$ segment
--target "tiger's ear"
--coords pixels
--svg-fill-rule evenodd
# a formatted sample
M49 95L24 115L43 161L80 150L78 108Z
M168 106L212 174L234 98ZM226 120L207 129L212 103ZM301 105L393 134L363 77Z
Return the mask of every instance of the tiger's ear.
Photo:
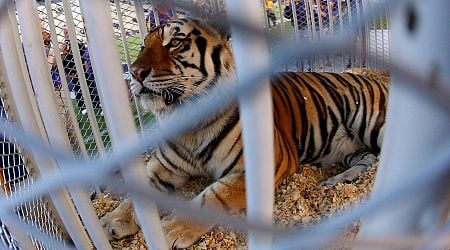
M228 41L231 35L230 28L228 21L227 16L224 12L223 14L218 14L218 16L210 17L208 18L210 19L193 19L194 22L201 27L206 30L213 30L219 34L222 38L223 40Z
M215 29L221 36L224 39L228 41L230 39L231 35L231 31L230 27L226 13L221 13L209 20L209 25Z

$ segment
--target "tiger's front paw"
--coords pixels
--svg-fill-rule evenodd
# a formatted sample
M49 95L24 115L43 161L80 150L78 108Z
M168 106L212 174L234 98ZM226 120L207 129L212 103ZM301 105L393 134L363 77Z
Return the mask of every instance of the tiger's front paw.
M109 240L114 240L121 239L134 234L138 232L139 228L135 221L133 213L133 207L131 203L126 200L120 204L116 209L102 217L100 220L101 224L105 231L107 235Z
M162 225L169 248L175 249L182 248L186 248L192 245L204 234L211 230L214 225L208 224L200 224L192 221L192 219L170 215L163 218Z
M135 79L133 78L131 78L130 85L130 92L134 95L139 95L141 92L143 88L143 87L142 83L141 83Z

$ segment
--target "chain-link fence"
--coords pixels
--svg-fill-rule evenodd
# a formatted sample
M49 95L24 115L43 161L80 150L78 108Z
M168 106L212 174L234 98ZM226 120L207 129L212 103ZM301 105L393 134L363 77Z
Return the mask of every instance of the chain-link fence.
M32 189L35 181L38 177L35 172L33 165L26 153L16 142L15 137L10 134L3 131L0 135L0 196L5 196L11 198L17 195L22 191ZM15 211L23 220L36 227L46 232L53 237L61 241L65 234L57 217L53 208L45 197L38 197L26 202L19 204L15 207ZM3 60L0 63L0 119L5 119L14 123L16 120L13 113L17 114L10 102L11 98L7 91L3 76ZM12 238L10 232L0 219L0 237L9 249L18 249L19 244ZM44 249L44 247L37 238L32 237L32 241L37 249Z
M281 0L279 1L265 1L265 7L266 14L265 19L268 30L279 34L285 39L295 39L301 44L309 41L331 39L340 33L345 31L348 26L358 22L361 18L366 10L371 8L374 1L350 0ZM287 65L281 70L304 71L314 71L341 72L348 69L357 68L387 69L389 61L389 33L387 15L387 11L382 11L379 16L373 19L370 23L359 29L357 35L345 50L343 50L339 53L313 57ZM373 57L366 56L370 54L376 55ZM276 43L271 46L276 48Z

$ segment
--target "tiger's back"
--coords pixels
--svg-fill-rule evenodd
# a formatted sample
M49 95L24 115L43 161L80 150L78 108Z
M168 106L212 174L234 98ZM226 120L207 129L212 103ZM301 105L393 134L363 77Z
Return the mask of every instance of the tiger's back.
M284 140L289 142L289 146L294 153L298 163L316 163L327 165L334 163L343 163L347 156L362 149L366 150L375 155L379 153L382 142L387 96L387 86L382 82L366 76L348 73L301 73L286 72L274 74L271 78L274 113L274 121L275 129L281 133ZM294 171L287 166L283 167L279 162L277 171L288 172L276 174L281 177ZM281 152L276 152L277 156Z

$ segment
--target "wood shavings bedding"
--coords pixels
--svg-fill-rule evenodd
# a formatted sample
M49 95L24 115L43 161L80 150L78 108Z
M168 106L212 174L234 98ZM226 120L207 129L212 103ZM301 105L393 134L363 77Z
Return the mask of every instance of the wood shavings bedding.
M320 186L321 182L333 176L343 170L340 166L334 166L327 168L320 168L310 165L304 165L302 173L298 172L282 181L275 191L274 219L276 224L283 225L287 227L312 225L321 222L322 218L327 218L340 213L347 208L360 203L367 199L371 191L376 170L376 165L369 171L360 176L355 182L346 184L341 184L331 187L324 187ZM227 226L219 225L214 228L214 230L202 236L198 242L189 248L193 250L216 249L247 249L247 241L245 233L233 231ZM139 233L121 240L111 242L114 249L147 249L141 231ZM119 203L121 198L107 195L101 199L94 200L94 206L99 217L114 209ZM190 182L176 193L187 198L193 197L209 184L209 181L205 179L201 179ZM345 237L351 239L355 238L359 230L360 223L356 221L342 232L341 237Z

